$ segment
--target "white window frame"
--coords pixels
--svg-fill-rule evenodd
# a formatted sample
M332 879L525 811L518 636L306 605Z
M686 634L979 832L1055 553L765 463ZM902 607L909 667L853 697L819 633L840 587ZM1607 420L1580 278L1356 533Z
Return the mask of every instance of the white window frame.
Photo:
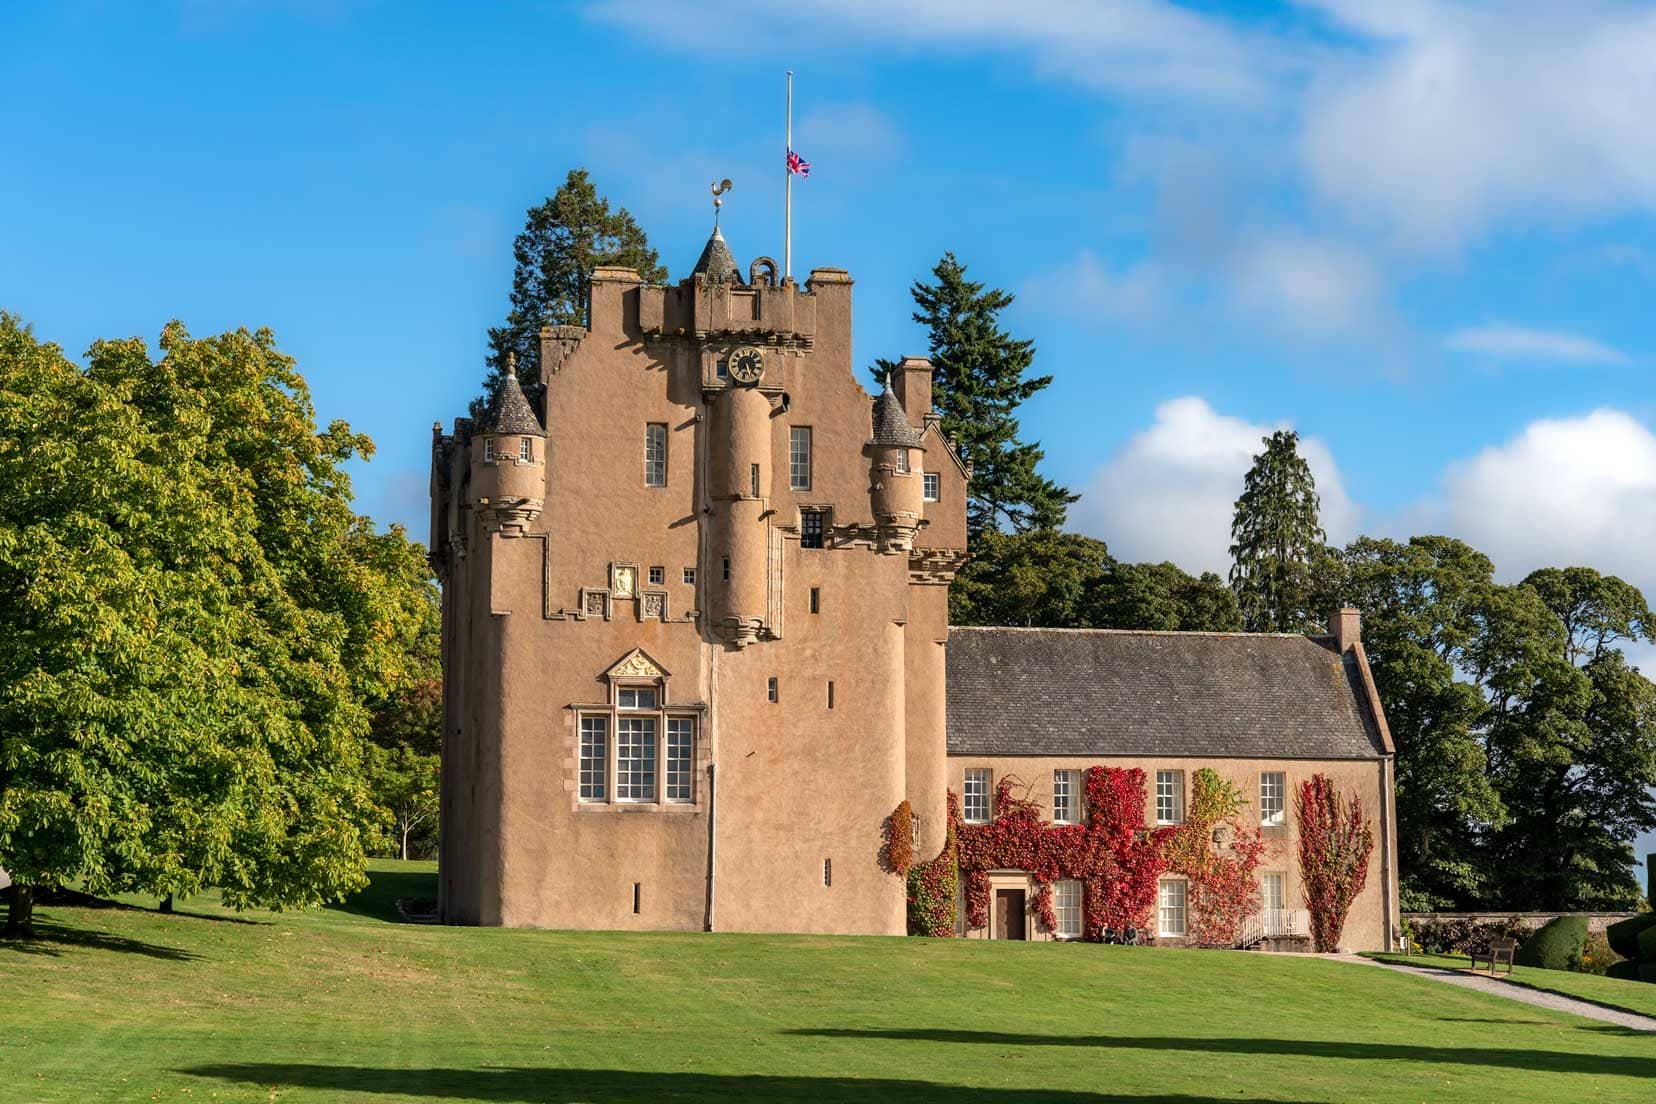
M1260 821L1262 827L1279 827L1286 824L1286 795L1287 789L1286 772L1277 771L1273 772L1261 772L1259 781Z
M531 438L527 437L522 437L519 441L519 451L518 460L522 463L528 463L532 462L533 458Z
M647 713L629 714L617 717L616 738L615 801L622 803L654 803L657 799L656 785L659 779L657 745L660 735L657 716Z
M1062 879L1053 883L1053 909L1056 922L1055 937L1062 939L1077 939L1081 937L1083 928L1083 883L1076 879Z
M962 804L962 818L967 823L981 824L990 822L993 810L991 794L992 772L991 768L967 768L964 774ZM981 807L981 815L974 815L974 809Z
M579 785L578 796L580 801L586 803L606 803L609 798L608 792L609 716L602 714L590 714L579 717L578 780Z
M684 585L695 585L696 581L696 569L692 567L684 567L682 570L682 581Z
M910 470L909 450L906 448L900 448L896 450L895 461L895 472L898 474L909 474Z
M940 474L935 472L923 472L923 502L938 502L940 498Z
M694 717L678 716L667 716L666 721L665 750L664 760L665 768L664 800L668 803L689 803L693 801L695 738L696 723Z
M812 483L812 429L808 426L792 426L790 430L789 478L790 489L796 491L810 491Z
M1180 770L1164 770L1158 769L1156 773L1156 824L1161 825L1183 824L1185 817L1184 771Z
M482 459L484 463L494 463L496 459L495 439L491 436L483 438L483 452Z
M1274 910L1280 911L1286 908L1286 873L1279 871L1267 871L1260 874L1261 908L1267 911ZM1270 891L1273 884L1275 888L1274 894Z
M1080 823L1078 799L1079 783L1079 771L1070 769L1056 769L1053 773L1053 798L1051 811L1053 823L1070 825Z
M1184 878L1164 878L1159 880L1157 894L1157 932L1160 937L1176 938L1185 937L1188 929L1188 884Z
M645 455L645 485L649 487L665 487L667 483L668 461L667 436L667 427L665 423L647 423L646 428Z

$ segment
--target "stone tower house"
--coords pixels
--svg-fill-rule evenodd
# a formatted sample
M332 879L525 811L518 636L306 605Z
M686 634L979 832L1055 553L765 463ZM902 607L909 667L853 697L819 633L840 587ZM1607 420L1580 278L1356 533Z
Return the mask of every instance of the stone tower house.
M906 798L917 815L917 854L936 854L945 834L947 586L964 557L966 473L931 414L931 365L905 358L882 395L871 398L856 382L852 362L852 281L844 270L819 267L801 287L761 257L743 277L717 229L690 277L673 287L644 287L634 271L601 267L591 276L589 326L542 330L540 386L525 392L509 377L481 417L433 435L432 553L443 588L445 715L440 896L446 922L540 927L903 933L906 887L879 863L887 817Z

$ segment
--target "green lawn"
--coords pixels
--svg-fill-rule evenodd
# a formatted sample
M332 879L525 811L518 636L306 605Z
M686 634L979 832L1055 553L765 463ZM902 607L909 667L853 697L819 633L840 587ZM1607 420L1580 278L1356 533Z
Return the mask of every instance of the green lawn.
M1603 977L1588 974L1515 966L1509 979L1517 984L1578 998L1609 1007L1656 1017L1656 984ZM1470 958L1460 955L1429 955L1371 954L1376 960L1414 966L1422 966L1464 970L1470 968ZM1509 980L1503 965L1498 978ZM1487 964L1478 973L1488 976Z
M43 909L47 941L36 947L0 944L0 1100L13 1101L183 1100L581 1102L718 1100L1026 1104L1092 1101L1651 1101L1656 1094L1656 1039L1386 970L1309 958L1145 948L823 937L574 934L412 926L390 922L393 898L432 893L429 865L379 863L373 889L346 907L313 914L233 916L199 901L170 917L140 908Z

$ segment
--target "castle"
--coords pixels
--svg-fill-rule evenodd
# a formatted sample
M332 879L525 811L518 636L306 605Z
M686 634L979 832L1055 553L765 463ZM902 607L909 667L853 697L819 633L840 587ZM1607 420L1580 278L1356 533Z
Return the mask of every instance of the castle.
M1292 776L1330 771L1382 812L1380 872L1352 911L1355 944L1388 946L1397 923L1390 742L1350 611L1332 621L1330 638L959 629L947 625L948 585L965 559L967 470L938 427L928 361L904 357L876 397L859 386L852 368L852 279L843 269L815 268L802 286L761 257L743 275L716 227L691 275L675 286L645 286L632 270L599 267L591 276L588 326L544 328L534 402L509 374L482 417L433 434L431 549L443 589L444 720L439 907L447 923L569 928L904 933L906 889L879 861L888 815L906 799L914 813L914 853L934 856L945 843L947 789L964 796L967 821L990 816L994 779L1020 771L1059 816L1086 765L1143 765L1156 783L1155 819L1173 815L1172 788L1205 763L1244 779L1280 819ZM998 871L990 929L960 934L1058 938L1028 916L1029 875ZM1164 937L1183 932L1183 889L1169 882L1160 901ZM1287 862L1264 891L1290 902L1298 883Z

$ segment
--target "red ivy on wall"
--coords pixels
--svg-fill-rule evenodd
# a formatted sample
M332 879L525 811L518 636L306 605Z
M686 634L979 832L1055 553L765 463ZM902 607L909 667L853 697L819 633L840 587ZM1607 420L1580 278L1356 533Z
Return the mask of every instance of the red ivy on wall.
M1343 800L1327 777L1320 773L1301 783L1296 795L1295 808L1299 833L1299 867L1310 918L1314 949L1319 952L1335 951L1351 904L1366 883L1367 867L1373 844L1372 826L1364 817L1361 799L1355 795Z
M940 938L954 937L956 931L958 880L958 855L957 833L959 818L959 806L957 796L949 791L946 795L947 818L945 843L939 854L932 859L913 864L907 871L907 897L910 934Z
M1245 802L1237 788L1208 767L1194 772L1186 820L1173 831L1165 850L1169 870L1186 876L1189 884L1189 937L1193 943L1206 946L1234 946L1242 933L1244 922L1258 911L1261 899L1255 873L1268 846L1258 828L1244 825L1237 816ZM1228 846L1214 837L1228 837Z
M1094 766L1085 773L1087 823L1076 825L1053 825L1042 819L1040 806L1026 796L1027 787L1013 776L1002 777L996 789L996 820L984 825L958 825L958 863L966 882L966 919L968 928L984 928L988 922L991 869L1025 870L1038 883L1031 908L1049 931L1057 928L1052 902L1052 883L1060 879L1078 879L1084 884L1082 938L1099 942L1104 927L1123 928L1133 926L1147 933L1156 897L1157 880L1167 865L1162 851L1173 829L1148 829L1143 819L1146 806L1145 774L1142 770ZM949 796L952 822L958 806L952 792Z

